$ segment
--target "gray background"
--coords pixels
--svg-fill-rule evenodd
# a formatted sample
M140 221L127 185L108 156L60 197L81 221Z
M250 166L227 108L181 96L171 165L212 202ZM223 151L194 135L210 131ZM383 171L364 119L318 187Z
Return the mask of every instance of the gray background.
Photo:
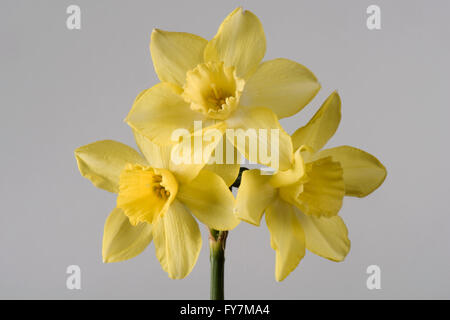
M114 139L135 146L131 131L123 121L137 93L157 83L148 48L151 28L190 32L211 38L226 15L239 5L254 12L263 21L268 45L266 59L286 57L307 65L324 85L322 91L302 113L282 122L290 133L305 123L334 89L338 89L343 101L343 121L329 146L348 144L367 150L378 157L388 168L388 177L381 188L365 199L346 198L342 212L352 241L352 249L345 262L335 263L308 253L297 269L282 284L274 281L274 252L270 247L269 234L265 225L258 228L243 223L230 234L227 250L226 293L228 298L302 299L309 298L450 298L450 266L449 157L448 144L450 51L449 36L449 1L230 1L6 1L0 2L0 101L1 105L0 256L0 298L57 298L68 299L91 298L208 298L209 267L206 231L202 251L196 266L188 278L180 281L170 280L159 266L152 244L141 256L115 265L101 262L101 243L104 220L115 205L115 196L94 187L78 173L73 153L76 147L101 139ZM82 30L72 32L66 28L66 7L71 4L79 4L82 11ZM366 8L371 4L381 5L382 30L370 32L366 27ZM82 290L66 290L66 267L73 263L82 268ZM366 285L366 267L372 264L381 266L381 290L367 290Z

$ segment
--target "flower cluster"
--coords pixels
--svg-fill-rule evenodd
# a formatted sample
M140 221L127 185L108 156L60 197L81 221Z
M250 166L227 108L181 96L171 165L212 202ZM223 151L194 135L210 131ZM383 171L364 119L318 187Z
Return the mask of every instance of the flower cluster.
M344 259L350 248L346 226L338 215L345 196L365 197L381 185L387 175L384 166L373 156L361 150L347 146L322 149L337 129L341 116L341 99L334 91L310 121L290 136L280 125L279 119L292 116L302 110L318 93L320 85L314 74L301 64L282 58L262 62L267 47L262 25L253 13L237 8L222 23L213 39L208 41L199 36L187 33L154 30L151 35L150 50L155 70L161 82L139 94L126 119L134 134L140 153L121 143L109 140L99 141L76 149L75 154L81 174L98 187L117 194L117 204L105 222L102 253L104 262L122 261L140 254L153 239L158 260L170 278L183 278L189 274L197 261L202 242L197 220L213 230L232 230L241 220L258 226L264 213L271 238L271 246L276 252L275 279L281 281L295 268L303 257L306 249L328 259L339 261ZM252 152L247 140L256 141L259 147L276 151L277 160L273 175L255 169L243 171L236 199L229 189L241 170L236 155L241 154L250 161L266 165L261 152ZM182 129L186 133L182 138L195 146L188 153L198 161L174 161L174 156L184 144L173 137L174 131ZM250 130L276 131L276 139L257 134L248 134ZM233 161L217 161L218 155L229 160L231 151ZM214 138L204 139L213 129L215 133ZM199 145L194 144L198 137L204 142ZM194 124L199 122L203 124L199 130Z

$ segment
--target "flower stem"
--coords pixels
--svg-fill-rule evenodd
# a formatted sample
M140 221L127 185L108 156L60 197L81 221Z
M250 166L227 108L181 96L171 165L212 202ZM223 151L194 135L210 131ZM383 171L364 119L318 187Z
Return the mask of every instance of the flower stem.
M211 273L210 292L210 300L224 300L224 274L225 252L225 247L228 231L218 231L210 228L210 269Z
M210 300L224 300L224 275L225 253L226 239L227 241L228 231L219 231L211 228L209 229L210 237L209 235L210 251L210 271L211 275L210 282ZM239 188L241 181L243 172L249 169L241 167L238 175L234 183L230 187L230 191L233 188Z

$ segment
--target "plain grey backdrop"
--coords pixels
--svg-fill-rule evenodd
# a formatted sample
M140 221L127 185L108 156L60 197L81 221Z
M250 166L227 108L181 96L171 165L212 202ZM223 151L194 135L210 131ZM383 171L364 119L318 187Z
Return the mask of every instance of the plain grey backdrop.
M194 271L184 280L170 280L157 262L152 245L140 256L122 263L102 264L101 244L104 221L115 204L115 196L96 188L79 174L73 152L76 147L98 140L113 139L135 146L130 128L123 121L139 91L158 83L148 48L152 28L195 33L210 39L224 18L239 4L255 13L262 20L267 39L266 60L283 56L304 64L316 74L323 87L318 96L299 114L282 122L290 134L307 121L331 92L337 88L343 100L343 117L339 130L327 146L347 144L366 150L378 157L387 167L388 177L380 189L365 199L346 198L341 213L348 227L353 249L343 263L335 263L308 253L298 267L283 283L274 281L275 253L270 247L269 233L264 223L260 228L243 223L229 234L226 256L226 297L236 299L264 299L353 298L362 299L401 298L450 298L449 130L450 110L449 102L450 46L450 1L373 0L329 1L210 1L155 1L34 1L2 0L0 4L0 46L1 164L0 205L0 298L87 299L96 298L207 299L209 295L209 263L206 231L203 226L204 245ZM375 3L381 7L382 30L371 31L366 28L366 7ZM80 265L82 273L82 290L66 289L66 267L73 264ZM73 3L81 7L81 30L68 30L66 8ZM381 290L368 290L366 268L373 263L381 267Z

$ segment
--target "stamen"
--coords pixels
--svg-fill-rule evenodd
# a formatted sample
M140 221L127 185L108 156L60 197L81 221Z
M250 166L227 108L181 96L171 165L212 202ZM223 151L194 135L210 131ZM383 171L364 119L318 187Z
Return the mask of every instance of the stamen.
M207 101L214 105L218 104L217 103L217 99L213 97L209 97L208 96Z
M217 88L216 84L215 83L211 83L211 87L215 96L216 100L219 100L221 95L220 96L220 92L221 90Z

